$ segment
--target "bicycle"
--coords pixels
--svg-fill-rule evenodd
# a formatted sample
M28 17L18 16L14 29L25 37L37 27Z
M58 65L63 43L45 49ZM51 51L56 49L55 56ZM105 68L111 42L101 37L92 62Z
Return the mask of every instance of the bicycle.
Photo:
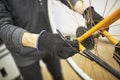
M115 69L112 67L107 63L99 57L97 56L92 52L90 52L92 51L87 49L80 43L89 37L90 36L97 31L98 31L105 37L114 45L115 45L115 49L116 47L119 52L120 50L119 51L120 43L120 42L111 35L105 30L106 27L111 25L111 24L119 19L120 19L120 14L119 16L120 12L120 7L113 12L113 13L106 17L101 21L97 24L82 35L79 37L75 39L79 42L79 47L80 53L80 55L82 51L83 54L81 54L85 57L86 57L90 60L94 61L106 70L112 74L117 78L120 79L120 72L119 72ZM78 70L78 65L77 67L75 63L74 63L72 58L68 58L67 61L74 70L81 78L82 79L83 79L87 80L85 79L90 80L92 79L79 68ZM48 6L49 12L50 22L53 29L53 32L57 33L55 32L57 31L53 28L56 28L56 25L53 18L53 14L51 14L52 12L52 4L54 4L54 0L53 1L53 3L52 1L53 0L49 1L48 5L49 7ZM61 36L64 40L65 38L58 30L58 32ZM114 57L116 57L115 55Z

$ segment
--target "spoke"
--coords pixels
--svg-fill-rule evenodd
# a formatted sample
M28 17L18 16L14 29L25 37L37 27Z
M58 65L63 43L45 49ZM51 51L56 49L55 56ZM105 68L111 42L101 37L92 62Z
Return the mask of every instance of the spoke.
M104 16L106 11L107 3L108 5L108 0L106 0L106 1L103 13L103 18Z
M100 56L98 50L98 37L96 40L96 44L94 49L93 50L97 56Z
M116 46L114 47L120 48L120 46Z
M100 54L99 50L96 49L100 46L98 46L98 42L97 42L96 41L96 45L94 49L95 55L95 56L99 56L97 57L103 60L104 60L104 57ZM71 16L74 21L79 25L79 23L76 15L75 14L76 13L70 13L66 10L66 11L68 14L69 15L74 14L74 16L75 17ZM67 43L70 47L83 56L87 58L93 60L85 54L84 54L80 52L77 51L79 50L77 50L68 43ZM103 16L107 15L106 14L106 12L108 5L108 0L106 0L105 5L103 8L104 8ZM108 16L108 13L112 12L111 11L118 1L119 0L115 0L112 6L111 8L110 6L110 11L109 9L107 14ZM89 15L91 18L91 23L95 24L94 23L93 19L92 21L92 16L90 15L91 11L88 11ZM92 4L92 0L89 0L89 6L93 5ZM120 24L115 24L113 25L109 26L112 27L120 25ZM106 46L107 45L103 44L103 48L104 46L106 50L109 51ZM120 35L111 35L114 36L120 36ZM64 7L63 7L62 5L63 9L66 9ZM64 37L63 35L63 39L64 41ZM119 47L120 47L120 46L116 46ZM99 62L99 60L97 61ZM69 1L70 0L68 0L68 1ZM73 7L72 6L72 8L73 8ZM98 38L97 40L98 41ZM88 53L88 55L89 55L89 54ZM94 57L94 56L93 55L93 57ZM102 64L100 64L100 65L101 65ZM103 67L104 67L104 66L103 65ZM105 68L106 68L106 67L105 66ZM76 69L76 71L77 71L77 70ZM108 69L108 71L109 71L109 70ZM113 69L113 71L114 71L114 70ZM111 72L111 71L110 70L110 72ZM116 74L116 73L115 72L115 74ZM98 63L98 64L99 64L99 63Z
M91 6L92 0L89 0L89 6Z
M112 34L112 36L120 36L120 34Z
M115 24L110 26L111 27L115 27L120 25L120 22L119 24Z
M80 22L79 21L78 16L74 11L72 12L71 10L71 12L68 10L62 5L60 6L65 10L68 15L70 15L70 16L75 22L78 26L80 26ZM74 9L70 1L68 0L67 0L68 4L69 4L71 9L74 10ZM80 0L80 1L84 2L81 0ZM83 6L82 7L83 9Z
M91 7L89 11L87 11L87 13L90 18L90 23L95 25L94 20L93 22L92 16ZM91 6L92 2L92 0L89 0L89 6Z
M106 17L111 11L118 1L119 0L116 0L109 10L107 14L106 13Z

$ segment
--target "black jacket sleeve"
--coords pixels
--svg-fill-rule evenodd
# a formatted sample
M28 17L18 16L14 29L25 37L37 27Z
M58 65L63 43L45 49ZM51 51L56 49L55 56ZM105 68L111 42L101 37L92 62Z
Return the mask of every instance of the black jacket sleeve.
M23 29L13 25L12 23L12 19L10 14L8 10L7 12L7 10L4 3L3 4L2 0L0 0L0 37L7 46L7 48L11 49L15 48L17 48L13 51L18 52L21 50L19 49L23 47L21 42L23 41L21 41L23 33L27 31ZM10 48L11 47L13 48Z

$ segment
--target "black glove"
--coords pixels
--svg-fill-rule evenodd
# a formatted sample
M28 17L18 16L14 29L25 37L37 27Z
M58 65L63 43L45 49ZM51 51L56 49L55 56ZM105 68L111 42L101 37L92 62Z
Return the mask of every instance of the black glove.
M58 34L54 34L46 32L42 32L38 38L38 40L37 47L39 51L43 51L41 50L46 51L49 53L51 53L51 55L55 55L59 57L64 59L74 55L76 52L75 50L66 43L67 42L63 40ZM67 41L70 45L74 46L74 43L76 46L77 42L71 41Z
M83 14L83 16L85 19L87 23L87 28L89 29L95 25L96 24L100 22L103 18L102 16L95 11L93 7L89 6L91 7L89 7L86 9L85 10ZM108 28L104 29L108 31L110 29Z

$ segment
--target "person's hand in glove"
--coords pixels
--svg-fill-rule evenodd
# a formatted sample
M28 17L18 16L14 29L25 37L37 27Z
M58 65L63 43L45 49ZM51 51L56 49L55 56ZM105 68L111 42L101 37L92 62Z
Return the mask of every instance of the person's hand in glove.
M74 55L76 52L73 48L71 48L75 46L76 44L77 46L77 42L71 41L67 41L69 40L64 41L58 34L54 34L46 32L47 31L42 31L39 36L38 39L37 44L37 48L39 51L43 51L41 50L46 51L49 53L51 53L51 55L55 55L61 58L67 58ZM72 47L69 46L66 42L67 42L72 46Z
M89 6L91 7L86 8L83 14L83 16L85 19L86 20L88 29L89 29L93 26L99 22L103 19L103 17L95 11L93 7Z
M72 6L73 10L74 10L82 15L83 15L84 19L85 18L88 30L89 29L93 27L93 26L100 22L103 18L100 14L95 11L94 7L91 6L86 8L84 2L85 1L79 0L69 0L71 4L73 7ZM104 29L108 31L110 29L108 28Z
M95 11L94 7L90 6L91 7L86 8L83 13L83 17L85 18L87 24L87 28L90 29L91 28L98 23L103 19L103 17ZM104 29L108 31L110 29L108 28Z
M71 8L82 15L83 15L83 16L85 19L86 20L88 29L89 29L93 26L99 22L104 18L93 9L95 8L91 6L87 8L85 6L84 1L80 0L68 0L68 3L73 6Z

